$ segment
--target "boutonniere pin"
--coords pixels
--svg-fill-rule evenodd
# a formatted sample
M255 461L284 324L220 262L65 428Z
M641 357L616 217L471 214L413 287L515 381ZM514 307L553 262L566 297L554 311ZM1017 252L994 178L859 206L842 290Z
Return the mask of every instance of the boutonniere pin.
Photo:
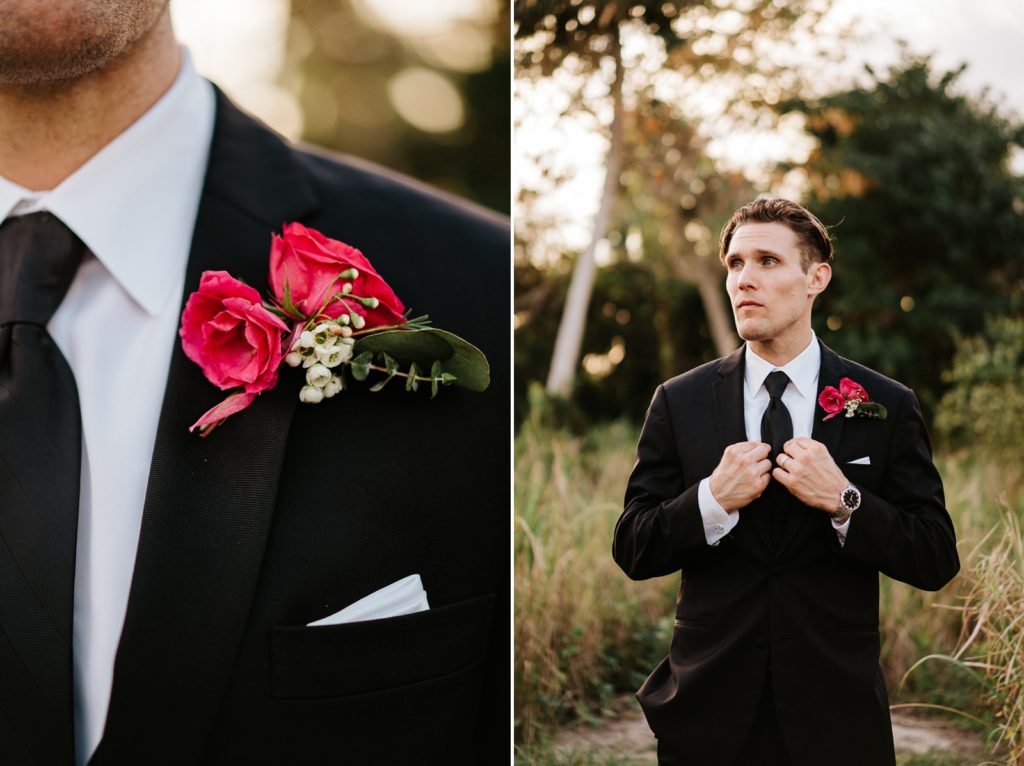
M818 404L828 413L822 420L827 421L843 413L845 417L850 418L855 416L883 419L887 418L887 410L883 405L872 401L863 386L849 378L840 378L838 390L831 386L826 386L819 395Z
M184 352L216 387L231 393L189 428L206 436L228 417L247 408L260 393L276 386L281 365L305 368L305 385L296 393L302 403L318 403L346 389L348 376L360 382L376 378L369 390L378 392L394 377L403 378L408 391L429 385L433 399L441 386L455 385L478 392L489 386L489 365L480 350L454 334L430 326L426 315L411 319L398 297L359 250L297 223L287 223L280 236L272 234L269 270L271 298L264 301L258 291L221 270L202 273L199 289L186 300L179 331Z

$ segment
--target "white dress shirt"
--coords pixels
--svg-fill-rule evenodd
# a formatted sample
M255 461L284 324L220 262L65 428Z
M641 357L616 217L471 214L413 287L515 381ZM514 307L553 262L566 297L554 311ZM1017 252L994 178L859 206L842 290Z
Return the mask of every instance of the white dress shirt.
M83 437L80 511L78 519L73 640L76 762L84 765L102 737L109 703L115 655L124 620L138 542L151 457L172 349L176 343L180 304L190 246L212 137L215 101L212 86L197 73L183 48L181 69L173 85L146 113L53 190L34 193L0 177L0 219L42 210L52 212L84 242L93 255L82 263L66 297L48 327L74 373L81 406Z
M745 349L744 387L743 394L745 432L748 441L761 441L761 421L771 397L763 384L771 371L782 370L789 378L789 382L782 395L782 400L792 419L794 438L811 436L815 416L821 355L820 346L812 330L810 342L804 350L784 366L778 367L754 353L748 344ZM726 510L718 503L710 489L710 476L700 482L698 489L698 502L708 544L716 545L740 522L739 509ZM841 525L834 525L841 544L845 542L849 521L848 517Z

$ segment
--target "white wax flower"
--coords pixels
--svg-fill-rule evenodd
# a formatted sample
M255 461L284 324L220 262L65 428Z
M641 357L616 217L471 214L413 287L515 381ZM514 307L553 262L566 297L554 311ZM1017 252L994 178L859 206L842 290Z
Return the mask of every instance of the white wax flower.
M301 365L303 361L303 357L299 353L292 351L285 356L285 362L291 367L297 367Z
M314 334L310 331L306 330L301 333L300 338L300 345L305 348L313 348L316 344Z
M321 364L316 364L308 369L306 376L307 383L319 389L324 387L330 379L332 374L328 368Z
M324 393L321 389L307 385L300 390L299 397L301 402L308 403L320 403L324 397Z
M332 375L331 379L323 389L323 395L328 398L332 397L342 390L343 385L340 377L336 375Z
M365 320L362 316L358 314L353 312L351 321L353 326L357 329L363 328L365 324Z
M320 358L323 365L329 368L333 368L349 360L352 355L352 350L350 346L342 344L326 350L326 351Z

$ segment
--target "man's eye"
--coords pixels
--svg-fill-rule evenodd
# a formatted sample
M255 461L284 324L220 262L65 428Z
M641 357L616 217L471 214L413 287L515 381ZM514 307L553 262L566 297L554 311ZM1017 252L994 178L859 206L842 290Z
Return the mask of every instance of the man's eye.
M737 259L729 261L728 266L729 269L734 271L742 267L742 262Z
M762 265L772 266L778 263L777 259L769 256L762 259Z

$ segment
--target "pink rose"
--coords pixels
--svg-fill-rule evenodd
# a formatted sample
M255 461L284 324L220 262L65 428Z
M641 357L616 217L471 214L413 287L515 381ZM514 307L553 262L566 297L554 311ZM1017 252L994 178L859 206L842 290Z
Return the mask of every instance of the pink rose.
M362 298L377 299L377 307L368 307L353 298L341 297L324 307L322 313L332 319L350 311L359 314L365 321L364 329L404 323L404 306L392 290L358 249L339 241L328 238L314 230L295 222L284 225L282 236L273 235L270 259L270 283L275 299L284 302L286 281L293 305L308 319L319 313L326 300L336 293L341 293L343 284L352 283L351 295ZM338 278L340 274L353 267L359 274L354 278Z
M846 403L846 399L841 392L834 387L830 386L826 386L819 396L818 403L828 414L823 420L827 421L842 412Z
M845 377L840 379L839 384L839 390L843 397L847 399L856 399L862 402L870 401L869 397L866 391L862 386L851 379Z
M185 306L179 332L185 354L200 367L208 380L223 390L242 386L246 394L255 394L271 388L277 382L279 366L283 358L282 335L289 330L283 321L264 308L258 292L222 271L207 271L202 274L199 289L190 296Z

